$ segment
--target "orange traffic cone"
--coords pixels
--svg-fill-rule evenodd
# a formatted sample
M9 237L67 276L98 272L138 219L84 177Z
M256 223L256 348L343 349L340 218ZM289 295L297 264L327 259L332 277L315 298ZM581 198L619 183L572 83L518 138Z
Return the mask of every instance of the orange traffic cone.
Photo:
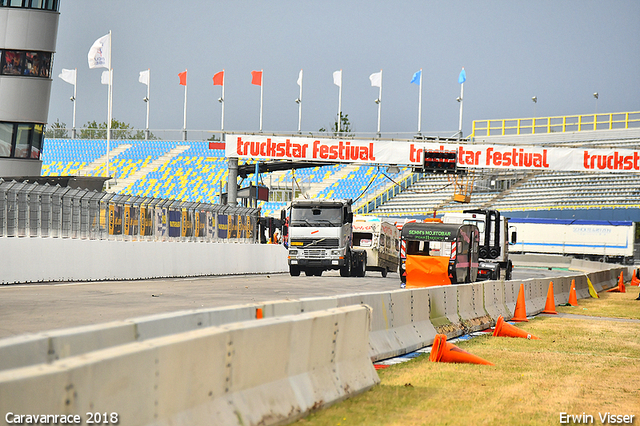
M572 306L578 306L577 297L575 286L575 279L572 279L568 304Z
M511 337L518 338L535 339L539 340L539 338L528 333L504 321L504 319L501 314L498 319L493 334L494 337Z
M637 278L636 270L634 268L632 278L630 285L633 286L640 286L640 279Z
M623 273L621 271L618 282L618 286L611 289L607 290L607 292L615 292L626 293L626 288L624 284Z
M471 354L446 341L446 335L442 334L437 334L435 337L430 355L430 361L433 362L468 363L487 365L494 365L494 364L479 357Z
M520 322L528 322L526 314L526 305L524 293L524 285L525 284L521 283L515 308L514 316L510 319L513 321Z
M542 313L551 314L557 314L557 311L555 309L555 303L553 287L553 283L554 282L550 281L547 296L545 307Z

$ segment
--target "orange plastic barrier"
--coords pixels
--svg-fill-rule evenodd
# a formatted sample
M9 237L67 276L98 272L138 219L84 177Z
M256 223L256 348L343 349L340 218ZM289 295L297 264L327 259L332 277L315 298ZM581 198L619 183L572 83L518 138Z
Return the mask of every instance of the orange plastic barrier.
M449 257L437 256L430 256L408 255L405 265L407 277L406 278L406 287L411 288L426 287L451 284L448 273Z

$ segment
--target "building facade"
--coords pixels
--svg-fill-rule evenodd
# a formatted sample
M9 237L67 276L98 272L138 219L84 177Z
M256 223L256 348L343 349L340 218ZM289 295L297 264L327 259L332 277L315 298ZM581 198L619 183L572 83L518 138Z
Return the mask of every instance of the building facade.
M27 176L39 176L41 172L41 152L44 136L44 128L47 122L52 80L53 60L56 44L59 15L59 0L0 0L0 178Z

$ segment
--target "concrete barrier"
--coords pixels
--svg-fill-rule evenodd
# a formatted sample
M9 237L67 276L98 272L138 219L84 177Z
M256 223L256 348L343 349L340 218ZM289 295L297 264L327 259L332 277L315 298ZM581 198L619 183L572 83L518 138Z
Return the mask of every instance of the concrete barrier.
M54 238L28 238L6 237L0 239L0 257L3 265L0 271L0 284L52 281L84 281L146 279L150 278L283 272L288 271L286 249L279 245L264 244L170 242L89 240ZM41 253L37 263L37 267L33 267L33 258L24 253Z
M508 309L505 304L505 284L498 281L486 281L482 283L484 291L484 307L486 311L492 318L492 325L500 315L508 319L512 317L512 313Z
M458 298L456 286L450 285L445 286L433 287L426 288L430 296L430 307L431 309L430 316L432 324L439 334L446 334L448 338L458 336L464 333L464 327L458 313Z
M119 424L134 425L216 424L235 425L278 424L295 420L309 412L368 389L379 381L367 353L368 332L371 316L368 307L350 306L294 316L231 324L221 327L210 327L110 348L45 364L0 372L0 410L3 414L1 422L6 425L4 413L29 414L76 414L87 422L87 412L117 414Z
M560 255L525 254L510 254L509 258L512 262L514 266L527 266L553 268L569 268L572 263L573 258Z
M466 332L486 329L491 325L492 319L487 313L484 307L484 298L482 288L482 283L477 283L473 284L468 284L456 285L458 300L458 313Z

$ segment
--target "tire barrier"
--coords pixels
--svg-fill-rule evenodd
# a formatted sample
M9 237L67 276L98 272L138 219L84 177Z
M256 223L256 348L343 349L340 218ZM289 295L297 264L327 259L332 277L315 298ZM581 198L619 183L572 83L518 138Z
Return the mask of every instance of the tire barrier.
M380 381L366 351L371 311L365 306L350 306L293 316L230 324L219 327L208 327L196 330L113 347L45 364L0 372L0 412L5 413L73 413L86 418L86 413L106 413L110 418L114 414L120 424L135 425L188 424L262 425L288 423L310 412L367 390Z

